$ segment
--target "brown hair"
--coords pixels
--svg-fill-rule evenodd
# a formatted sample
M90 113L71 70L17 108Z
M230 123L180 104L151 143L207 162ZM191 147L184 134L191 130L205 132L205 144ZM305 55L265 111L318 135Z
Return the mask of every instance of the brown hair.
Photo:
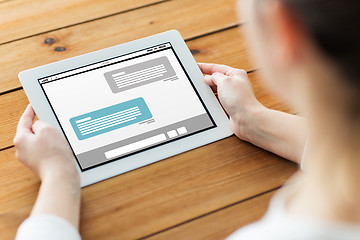
M344 74L344 83L353 94L352 101L351 112L359 118L360 112L360 0L281 0L296 16L300 20L319 49L323 54L337 64L341 73Z

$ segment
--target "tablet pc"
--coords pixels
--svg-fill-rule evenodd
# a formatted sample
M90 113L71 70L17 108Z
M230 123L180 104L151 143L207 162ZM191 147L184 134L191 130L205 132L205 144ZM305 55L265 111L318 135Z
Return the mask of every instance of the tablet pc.
M82 187L149 164L232 135L228 119L211 90L204 82L202 74L179 32L173 30L142 39L86 54L24 71L19 74L19 78L29 100L39 119L56 127L65 137L71 146L80 174Z

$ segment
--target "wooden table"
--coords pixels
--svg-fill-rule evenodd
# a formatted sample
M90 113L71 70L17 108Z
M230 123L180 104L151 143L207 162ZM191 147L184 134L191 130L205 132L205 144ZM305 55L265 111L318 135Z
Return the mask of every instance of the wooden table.
M249 56L241 32L243 22L235 16L235 0L110 0L0 0L0 123L0 239L13 239L18 226L29 214L34 203L40 183L38 179L26 168L16 160L12 141L18 119L28 103L17 77L18 73L22 70L122 43L171 29L179 29L197 61L221 63L248 70L257 98L268 107L291 113L295 112L269 93L259 80L256 66L249 63ZM179 155L82 189L81 234L84 239L221 239L240 227L259 219L266 210L270 197L297 169L295 165L272 154L240 140L234 136L217 142Z

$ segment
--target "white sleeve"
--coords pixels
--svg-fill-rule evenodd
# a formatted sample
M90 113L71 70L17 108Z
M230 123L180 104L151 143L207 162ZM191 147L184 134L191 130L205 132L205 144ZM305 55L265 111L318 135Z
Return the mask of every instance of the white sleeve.
M30 217L23 222L18 229L17 234L15 240L47 240L49 239L54 240L65 240L63 239L72 240L81 240L81 236L75 227L70 223L66 220L60 217L53 215L42 215Z

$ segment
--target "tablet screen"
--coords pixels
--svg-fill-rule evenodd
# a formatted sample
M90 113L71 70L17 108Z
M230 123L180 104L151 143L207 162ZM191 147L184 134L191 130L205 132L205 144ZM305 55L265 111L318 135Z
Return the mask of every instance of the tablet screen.
M130 155L216 127L215 123L209 113L170 43L159 45L95 63L42 78L38 80L72 149L82 171L123 158Z

